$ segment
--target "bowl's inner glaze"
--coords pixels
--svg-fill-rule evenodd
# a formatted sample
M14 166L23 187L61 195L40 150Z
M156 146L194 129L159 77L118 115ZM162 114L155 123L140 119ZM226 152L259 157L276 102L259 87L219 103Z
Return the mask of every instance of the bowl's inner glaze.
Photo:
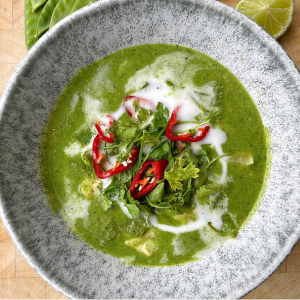
M300 220L299 186L297 182L299 175L299 113L300 83L298 70L276 41L246 17L218 2L204 1L163 1L129 1L103 1L79 11L64 20L45 35L32 49L18 67L3 95L0 106L1 117L0 122L0 165L1 215L17 247L39 274L61 292L70 297L87 298L199 298L241 297L266 279L284 259L299 238ZM45 198L38 174L38 154L39 138L48 115L61 91L78 69L120 49L134 45L159 42L183 45L207 54L228 68L244 85L251 95L260 112L265 126L270 129L273 161L269 184L259 210L234 243L229 243L198 262L172 268L142 268L123 265L119 260L91 250L87 244L80 243L70 234L60 220L54 218Z

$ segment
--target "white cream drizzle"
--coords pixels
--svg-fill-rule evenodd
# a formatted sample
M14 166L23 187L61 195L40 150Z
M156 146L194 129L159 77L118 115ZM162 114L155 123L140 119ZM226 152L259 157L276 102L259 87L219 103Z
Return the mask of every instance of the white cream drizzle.
M127 208L123 203L124 202L119 202L119 206L124 214L129 218L132 219L132 217Z
M193 153L197 153L197 151L199 151L201 147L201 145L207 144L211 144L216 149L217 153L219 156L224 155L224 153L222 149L222 144L224 144L227 140L227 136L225 132L220 129L211 127L209 133L204 139L199 142L193 143L191 143L191 146ZM219 181L220 184L224 184L226 181L227 174L228 170L228 166L227 164L228 158L224 157L219 160L222 164L222 174Z
M89 207L91 203L87 200L81 197L78 197L77 193L74 193L71 189L71 181L69 178L65 178L65 185L66 193L68 196L68 201L66 202L61 202L62 204L62 208L61 213L64 215L65 219L70 227L73 228L75 221L77 218L81 218L85 220L89 215Z
M177 116L178 120L185 121L193 120L202 112L193 99L200 101L203 107L208 108L211 100L214 96L214 82L205 85L201 87L194 86L189 79L200 69L191 67L182 71L175 62L187 58L179 52L161 56L152 64L137 72L128 81L125 87L126 94L132 90L136 90L146 82L148 83L147 87L139 90L132 95L150 100L156 105L160 102L169 109L169 118L174 109L180 106ZM211 210L208 205L202 206L196 201L197 204L195 210L198 220L179 227L171 226L158 223L156 216L152 215L150 218L150 224L162 230L172 232L177 234L197 230L206 226L208 222L212 222L213 226L220 229L222 226L221 213L215 210ZM84 110L86 117L86 121L92 123L99 120L103 123L103 130L109 127L110 118L105 114L101 113L101 101L92 98L86 94L82 95L84 102ZM203 144L210 144L214 147L219 155L223 155L222 145L227 141L227 134L220 129L211 127L209 132L203 141L192 143L192 149L193 153L197 152ZM92 140L85 148L76 143L70 145L64 149L65 153L72 156L91 148ZM225 183L227 176L227 157L220 158L222 165L222 174L219 180L220 184ZM119 119L126 110L122 102L117 110L108 114L115 119ZM109 162L103 162L104 169L108 169L115 165L117 156L109 156ZM181 86L171 87L165 83L168 79L175 84L178 77L176 74L181 74L182 79ZM195 126L195 124L182 124L173 129L177 131L185 130ZM120 206L125 215L131 218L131 216L122 202ZM102 180L103 188L106 188L110 183L112 179L108 179ZM105 70L102 70L97 80L98 84L105 76ZM77 103L78 99L74 97L74 108ZM145 144L144 152L150 151ZM150 119L143 125L150 123Z
M151 215L149 218L150 225L156 227L161 230L166 231L177 234L198 230L206 226L208 222L211 222L214 227L218 229L222 228L222 221L220 212L217 210L211 210L209 205L201 205L195 200L196 206L194 212L198 218L196 221L190 221L188 224L177 227L178 226L172 226L158 223L157 217L155 215Z

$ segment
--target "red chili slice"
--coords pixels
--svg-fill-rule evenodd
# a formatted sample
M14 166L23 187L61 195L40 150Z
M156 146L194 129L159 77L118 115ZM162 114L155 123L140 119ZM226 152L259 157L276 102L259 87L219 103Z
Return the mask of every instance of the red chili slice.
M126 110L132 118L136 118L135 112L132 103L133 101L137 101L143 105L149 107L150 110L155 111L156 111L156 108L154 103L148 99L140 98L139 97L130 95L131 96L128 96L123 99L124 105L124 106Z
M110 126L113 125L114 119L112 116L107 115L107 117L109 120L109 124Z
M166 135L168 139L176 141L193 142L197 142L205 138L208 133L210 128L209 126L205 126L204 128L199 128L197 129L199 133L199 134L195 136L191 136L191 135L192 134L188 133L181 135L176 135L172 134L173 127L180 121L176 118L177 113L180 108L180 106L178 106L172 113L172 114L166 129Z
M117 162L115 166L113 168L106 171L102 171L101 168L101 161L105 156L105 154L99 154L99 150L98 148L101 141L101 135L98 133L93 142L92 151L92 155L95 173L98 178L100 179L104 179L110 177L126 170L132 166L138 156L139 152L139 148L136 146L133 147L130 157L128 157L126 162L126 166L119 162Z
M100 135L100 138L105 142L109 143L113 143L114 141L113 133L109 132L109 137L106 136L103 131L101 127L101 122L97 122L96 124L95 122L95 126L99 135ZM111 125L111 120L110 123Z
M134 178L131 184L130 188L130 192L131 196L135 199L139 199L150 191L157 185L157 181L161 180L164 174L164 172L169 163L168 160L164 159L157 161L155 161L152 159L143 164L143 165ZM154 175L155 176L151 178L147 177L143 179L142 177L144 173L148 167L151 167L151 171L153 171ZM147 175L150 172L146 172Z

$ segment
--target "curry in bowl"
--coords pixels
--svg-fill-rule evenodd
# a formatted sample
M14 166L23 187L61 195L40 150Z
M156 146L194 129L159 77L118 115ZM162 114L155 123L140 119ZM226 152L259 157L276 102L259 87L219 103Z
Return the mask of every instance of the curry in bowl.
M202 53L185 47L165 44L149 44L127 48L109 55L94 63L79 70L61 94L53 111L50 115L40 144L40 174L50 205L55 213L60 213L73 232L93 247L105 253L118 257L125 263L148 266L166 266L184 263L201 258L209 251L220 246L229 239L234 238L256 209L263 192L268 157L266 132L258 111L248 92L234 75L218 62Z

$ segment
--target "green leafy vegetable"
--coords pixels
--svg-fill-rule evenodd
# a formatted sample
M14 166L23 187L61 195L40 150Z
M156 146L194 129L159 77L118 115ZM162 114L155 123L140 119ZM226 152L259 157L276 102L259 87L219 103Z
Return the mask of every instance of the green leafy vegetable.
M127 197L125 198L126 200L124 204L133 218L138 216L140 211L137 205L136 204L135 200L131 197L130 192L128 189L127 193Z
M163 199L165 194L165 184L162 182L161 182L148 194L148 198L151 203L157 203L162 202Z
M166 142L165 141L162 145L161 143L159 147L155 147L153 151L149 156L149 159L154 159L158 160L162 159L167 158L169 151L170 153L170 148L168 143Z
M125 184L129 189L129 187L132 181L134 176L138 170L138 165L137 163L133 163L135 164L130 168L122 172L115 175L115 181L121 184Z
M169 140L167 140L167 142L169 149L168 154L167 152L168 156L166 158L168 159L169 163L166 169L166 171L169 171L172 167L174 163L175 160L174 155L176 153L172 152L173 145L174 147L174 142L173 142Z
M210 183L205 185L204 185L199 188L196 193L196 197L198 200L200 204L205 205L205 204L212 205L212 204L216 205L221 198L227 193L228 186L227 184L223 184L221 185L217 183ZM216 196L212 199L211 196Z
M175 87L175 84L168 80L167 79L166 84L171 87Z
M93 165L92 155L92 151L91 149L86 151L82 154L82 156L81 157L84 164L88 166L88 167L92 167Z
M133 101L133 106L135 110L135 114L136 112L138 122L141 123L145 122L153 113L151 110L148 110L140 106L138 101L136 100L137 101Z
M27 49L29 50L38 39L34 37L36 33L36 28L38 24L38 21L42 12L43 8L43 7L38 8L38 9L33 12L32 3L31 5L31 0L25 0L25 41Z
M103 195L102 200L102 206L105 211L109 210L112 206L112 202L109 197Z
M92 135L92 131L91 133L90 129L85 129L81 130L77 135L77 138L80 143L85 144L89 143L90 139L91 141Z
M199 171L198 176L194 181L194 186L197 188L201 187L203 185L207 182L208 178L208 172L207 167L201 167L203 166L199 167Z
M204 205L206 204L210 205L211 203L210 196L214 195L220 192L221 188L221 185L215 183L213 184L209 184L201 186L197 191L196 196L200 204Z
M146 205L140 205L138 206L141 212L144 213L145 216L148 217L151 215L151 209Z
M118 184L115 180L105 189L104 189L102 193L103 199L106 203L109 208L113 205L110 202L110 207L107 199L111 199L115 200L119 202L123 202L123 203L133 218L138 216L139 214L139 209L135 200L132 198L128 189L125 184Z
M226 214L222 216L222 219L223 223L222 230L219 230L214 227L211 222L208 222L209 227L214 231L221 235L222 236L226 236L230 235L234 237L236 237L237 233L237 231L233 222L229 214Z
M198 174L199 170L196 166L191 163L186 166L186 160L182 157L175 161L170 171L166 172L165 173L165 179L167 179L170 185L173 190L181 190L183 186L181 182L188 179L198 177Z
M152 123L151 126L149 133L160 138L163 133L165 130L168 124L169 118L169 110L165 107L163 105L160 101L157 105L156 110L157 108L157 112L154 113L153 118L151 122Z
M124 126L120 125L119 127L118 125L116 132L115 130L115 134L116 138L123 139L129 139L133 138L137 135L138 131L138 127L133 125L129 126Z
M111 143L101 142L101 149L104 149L106 155L117 155L117 161L124 161L129 157L133 146L138 146L140 150L138 158L132 167L114 176L112 183L102 191L102 206L105 211L114 208L113 204L122 202L133 219L126 224L123 229L131 235L140 235L145 231L147 219L153 212L157 213L161 212L173 216L184 213L183 208L185 204L191 203L191 199L197 199L201 205L217 205L225 197L226 189L224 185L208 182L208 172L212 164L220 158L210 144L202 145L196 155L191 151L191 143L183 142L179 145L168 139L162 138L169 120L169 111L162 103L158 103L157 110L154 114L150 124L143 125L153 113L139 106L138 100L133 102L137 118L132 118L126 111L119 120L114 120L113 124L108 130L114 134L115 141ZM158 181L156 187L146 195L136 200L131 197L129 189L133 179L143 163L151 159L157 160L165 159L169 162L162 179ZM90 130L83 130L78 135L78 140L82 143L90 142L91 134ZM211 105L211 110L205 112L201 118L212 118L218 115L219 109ZM232 224L228 218L224 216L224 228L220 232L224 234L231 233ZM93 165L88 151L83 156L84 164ZM143 151L145 144L152 147L146 156ZM152 177L152 173L144 176ZM145 215L141 218L140 211ZM168 184L164 184L167 179Z

